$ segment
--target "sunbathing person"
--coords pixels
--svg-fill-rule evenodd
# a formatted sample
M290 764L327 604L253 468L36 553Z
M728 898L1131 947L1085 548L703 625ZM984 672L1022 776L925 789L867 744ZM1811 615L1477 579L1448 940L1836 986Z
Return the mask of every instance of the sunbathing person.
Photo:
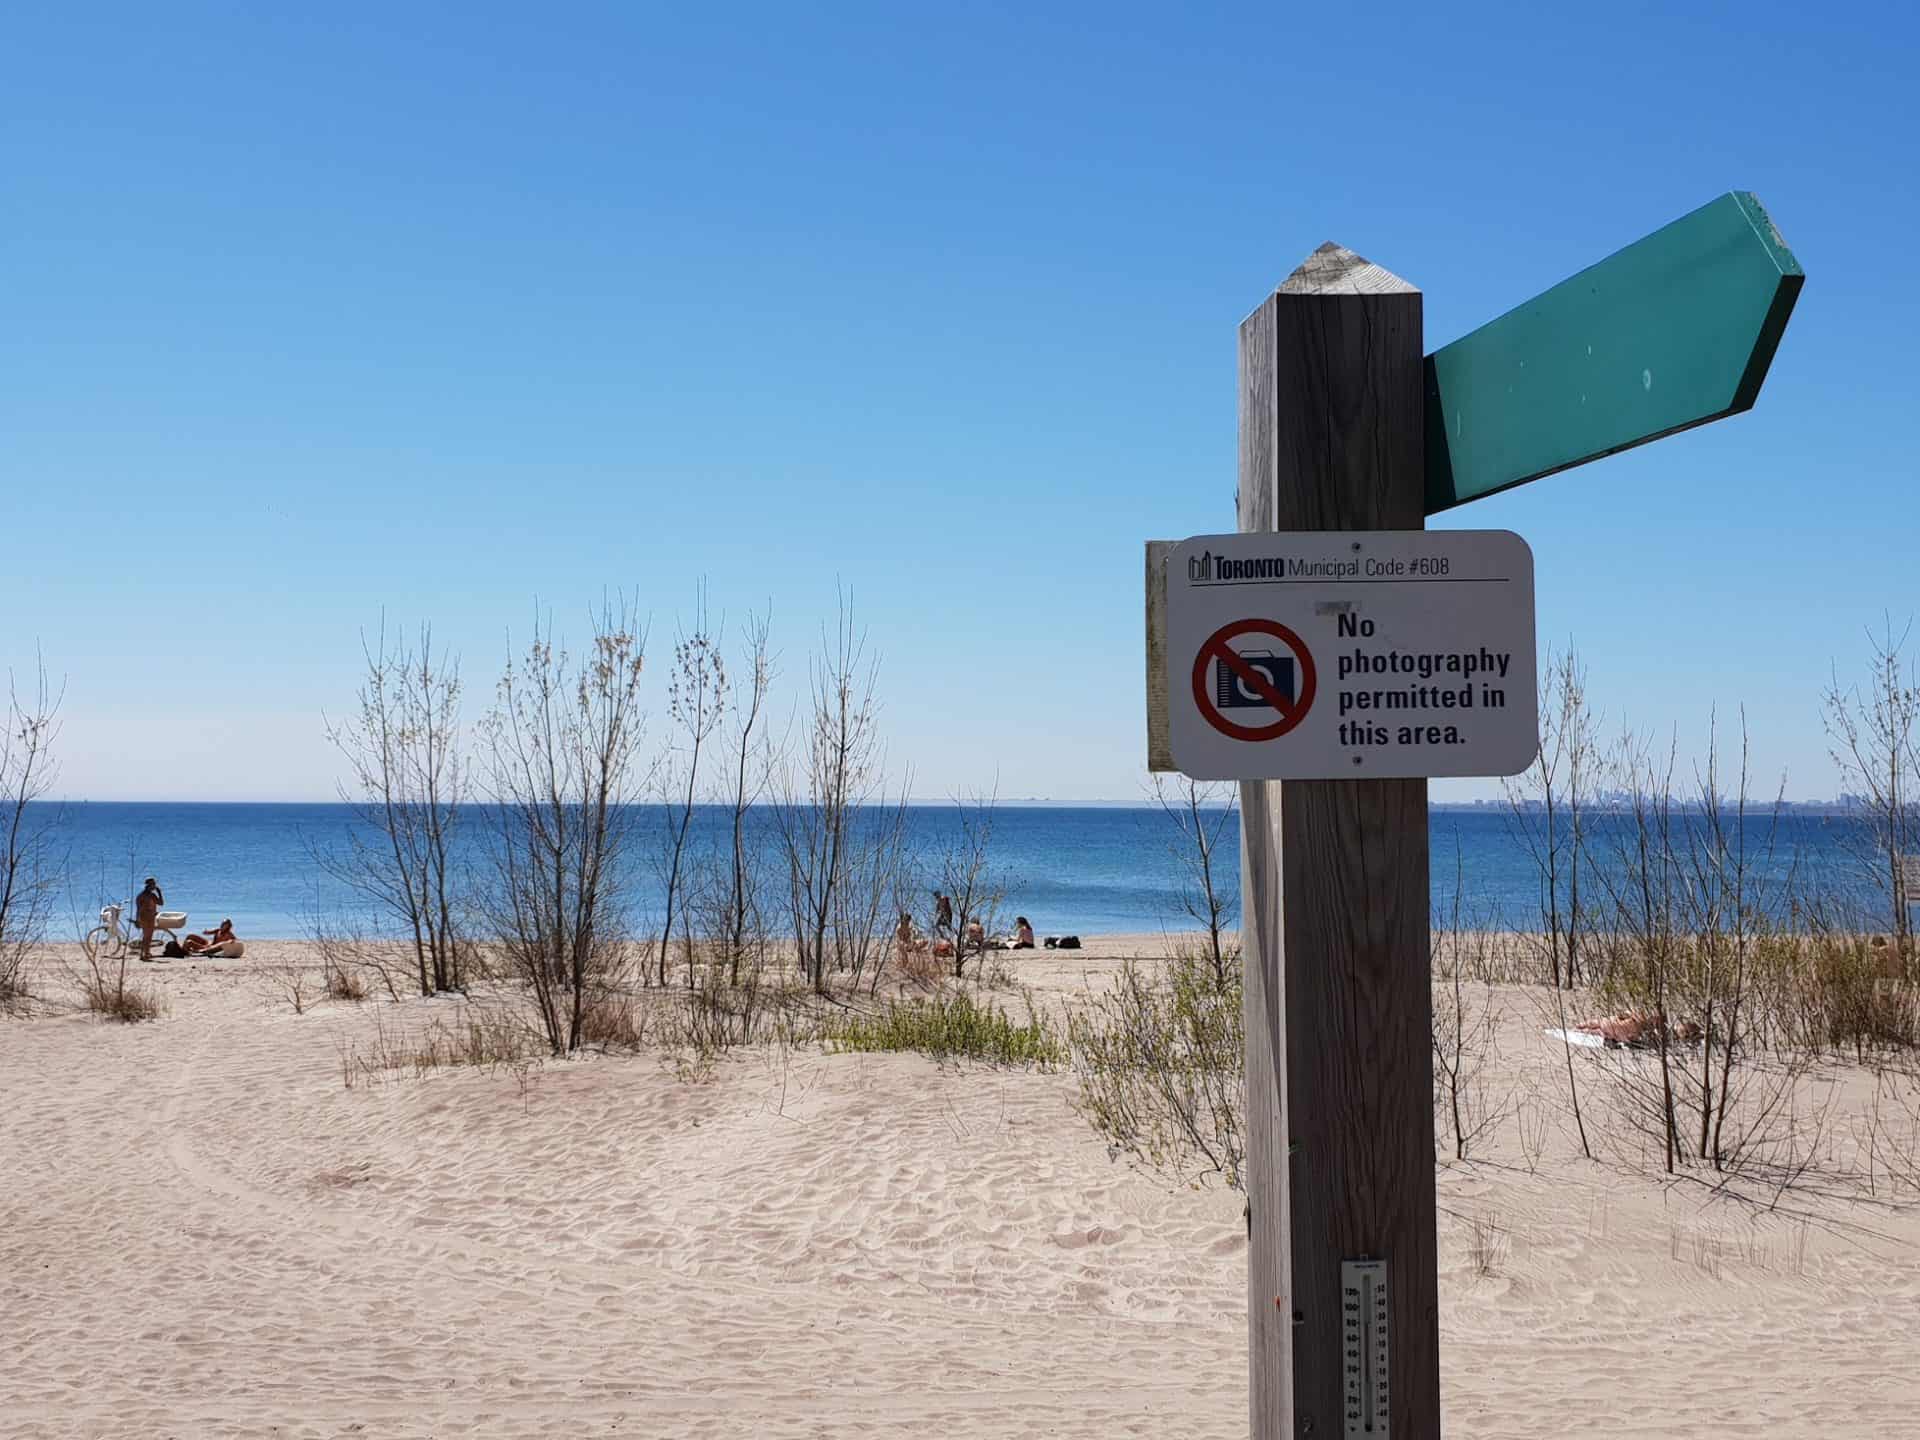
M911 913L902 911L896 930L896 947L898 960L904 961L910 956L917 953L924 953L928 947L927 939L915 936Z
M190 934L182 942L182 946L188 954L198 954L235 938L231 919L224 919L211 936L204 936L198 933Z
M196 954L204 958L218 958L239 959L244 955L245 948L243 943L234 932L232 923L230 919L223 921L211 937L190 936L185 946L189 954ZM196 949L192 943L198 939L202 945Z

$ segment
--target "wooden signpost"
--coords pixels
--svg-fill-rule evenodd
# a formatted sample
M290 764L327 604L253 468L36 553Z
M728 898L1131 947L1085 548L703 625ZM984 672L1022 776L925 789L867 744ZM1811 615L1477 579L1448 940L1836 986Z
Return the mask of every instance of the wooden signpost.
M1241 786L1249 1217L1250 1409L1255 1440L1364 1436L1371 1440L1438 1440L1440 1386L1431 1062L1428 812L1425 778L1244 780ZM1240 326L1239 531L1248 532L1419 530L1426 515L1752 406L1804 276L1757 200L1738 192L1715 201L1422 360L1422 295L1396 276L1335 245L1322 246ZM1193 656L1168 648L1166 563L1175 542L1147 544L1149 767L1174 769L1168 707L1182 682L1205 703ZM1235 716L1249 747L1284 746L1308 727L1284 723L1301 701L1302 648L1283 640L1268 670L1241 656ZM1251 762L1241 775L1304 773Z

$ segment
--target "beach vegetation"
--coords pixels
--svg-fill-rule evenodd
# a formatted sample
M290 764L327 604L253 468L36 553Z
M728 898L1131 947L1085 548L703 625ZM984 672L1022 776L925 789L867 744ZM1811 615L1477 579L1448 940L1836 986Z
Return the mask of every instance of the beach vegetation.
M812 659L809 700L795 754L782 756L775 785L775 831L785 871L786 909L800 972L817 993L825 994L835 977L846 977L856 988L870 971L870 991L877 987L908 876L904 780L897 798L889 796L885 749L879 732L878 663L867 653L865 632L858 628L851 602L843 599L836 621Z
M579 658L555 638L550 619L537 619L524 656L510 661L498 686L495 705L484 722L491 875L481 900L488 932L507 974L525 987L550 1053L563 1056L585 1043L587 1015L596 997L618 988L633 967L631 879L628 858L648 769L641 755L644 724L639 698L646 642L632 605L624 598L608 601L593 613L591 636Z
M663 918L652 958L659 986L666 986L677 921L688 990L694 987L694 945L691 907L685 890L689 874L689 836L699 794L702 759L727 716L728 675L720 643L707 618L704 588L699 598L693 629L676 637L668 686L668 709L672 734L655 774L662 829L656 857L663 895Z
M1028 1001L1025 1020L1014 1019L996 1002L979 1000L960 990L901 1000L890 999L876 1008L848 1010L826 1023L822 1038L830 1052L912 1051L939 1060L965 1060L996 1065L1049 1068L1065 1063L1069 1050L1055 1024Z
M1885 898L1904 979L1919 980L1911 915L1920 895L1908 893L1902 858L1920 856L1920 674L1907 651L1912 621L1896 635L1890 615L1877 636L1868 632L1871 653L1865 679L1845 686L1836 675L1822 695L1822 709L1832 757L1863 824L1854 848L1861 869Z
M1246 1145L1244 1117L1245 1057L1242 965L1238 947L1227 947L1217 970L1211 951L1189 943L1178 945L1163 966L1128 958L1110 988L1094 994L1069 1015L1068 1035L1079 1084L1078 1108L1113 1147L1167 1172L1213 1174L1233 1189L1243 1188Z
M725 772L718 800L725 808L727 821L726 849L707 856L695 894L696 920L704 936L710 962L724 967L730 985L755 984L768 962L771 948L763 838L754 812L766 793L774 767L773 751L765 735L767 702L773 678L770 615L749 616L744 629L744 657L734 672L740 683L729 685L727 721L723 732Z
M1435 928L1431 936L1433 988L1431 1033L1435 1108L1456 1159L1467 1160L1481 1140L1493 1132L1507 1112L1512 1094L1495 1089L1492 1064L1498 1057L1498 1009L1493 980L1500 943L1487 916L1467 912L1463 862L1456 851L1455 877L1447 929Z
M1237 919L1236 892L1228 890L1223 881L1238 865L1238 854L1232 847L1222 850L1222 841L1234 822L1239 791L1236 784L1199 781L1190 777L1155 774L1152 791L1156 805L1173 829L1167 843L1176 878L1174 900L1186 917L1201 926L1208 957L1221 984L1226 981L1231 930Z
M1583 982L1582 941L1590 929L1591 887L1582 888L1586 876L1587 817L1596 784L1600 755L1597 720L1588 702L1586 668L1571 646L1557 655L1549 651L1543 664L1539 700L1540 748L1528 772L1504 782L1511 824L1534 863L1539 876L1539 927L1526 927L1543 954L1552 994L1554 1029L1569 1034L1566 990ZM1570 1041L1563 1041L1561 1061L1570 1112L1583 1157L1594 1158L1580 1098L1579 1076Z
M336 1042L344 1088L381 1084L399 1074L421 1079L434 1071L464 1067L507 1068L523 1072L537 1064L550 1048L547 1038L514 1006L455 1001L459 1008L454 1014L432 1013L422 1026L397 1013L379 1008L371 1012L370 1023Z
M436 650L430 626L422 626L415 642L389 636L384 616L374 638L362 637L363 669L355 706L347 718L326 724L326 736L346 765L347 777L339 786L340 800L351 809L354 822L343 841L311 844L314 863L370 913L397 930L410 945L415 986L422 995L465 989L472 947L465 936L456 847L470 781L460 714L462 685L458 660Z
M987 950L986 940L996 934L1011 884L1004 867L994 861L993 840L997 793L976 793L952 796L955 821L931 859L930 871L935 890L947 897L951 911L951 929L943 938L952 941L951 974L956 981L964 977L967 959L976 958L976 974L985 975Z
M50 687L44 664L37 664L31 687L24 692L11 675L0 748L0 1013L9 1013L28 998L27 967L30 956L45 941L66 859L59 846L62 810L44 804L58 777L55 746L59 731L60 692Z
M116 964L101 963L93 964L82 980L81 990L83 1006L96 1017L129 1024L155 1020L165 1014L167 1007L164 998L150 986L128 983L124 955Z
M358 969L340 964L323 964L324 992L328 1000L338 1002L362 1002L368 998L369 992L364 976Z

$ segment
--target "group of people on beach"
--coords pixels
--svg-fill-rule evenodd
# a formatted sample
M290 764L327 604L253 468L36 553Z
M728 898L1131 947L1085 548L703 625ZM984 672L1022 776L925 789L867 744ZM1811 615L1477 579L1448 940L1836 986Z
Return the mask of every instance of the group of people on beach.
M903 960L914 954L929 952L936 957L953 957L957 947L962 955L993 949L1032 949L1036 946L1031 922L1023 915L1016 917L1014 930L1007 936L989 941L982 921L977 917L967 920L963 935L955 936L955 916L951 897L936 889L933 893L934 915L931 936L923 936L917 933L911 911L901 911L896 931L896 950Z
M232 920L227 918L210 934L191 933L178 943L178 955L190 957L239 959L244 953L244 945L235 932ZM147 877L135 904L135 921L140 937L139 960L151 964L155 958L151 953L154 934L159 925L164 895L155 877ZM163 952L162 959L171 957Z

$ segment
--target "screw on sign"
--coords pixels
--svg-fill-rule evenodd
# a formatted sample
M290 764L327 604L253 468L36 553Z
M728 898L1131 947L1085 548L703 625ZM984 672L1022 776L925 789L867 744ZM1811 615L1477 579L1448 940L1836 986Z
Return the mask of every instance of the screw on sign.
M1268 619L1244 619L1220 627L1200 647L1192 672L1193 693L1199 713L1212 727L1234 739L1257 742L1278 738L1296 727L1309 712L1318 680L1308 647L1292 629ZM1277 656L1269 650L1236 651L1230 643L1243 636L1263 636L1279 642L1291 651L1291 656ZM1245 723L1229 718L1225 711L1242 709L1271 710L1277 718L1262 723Z

